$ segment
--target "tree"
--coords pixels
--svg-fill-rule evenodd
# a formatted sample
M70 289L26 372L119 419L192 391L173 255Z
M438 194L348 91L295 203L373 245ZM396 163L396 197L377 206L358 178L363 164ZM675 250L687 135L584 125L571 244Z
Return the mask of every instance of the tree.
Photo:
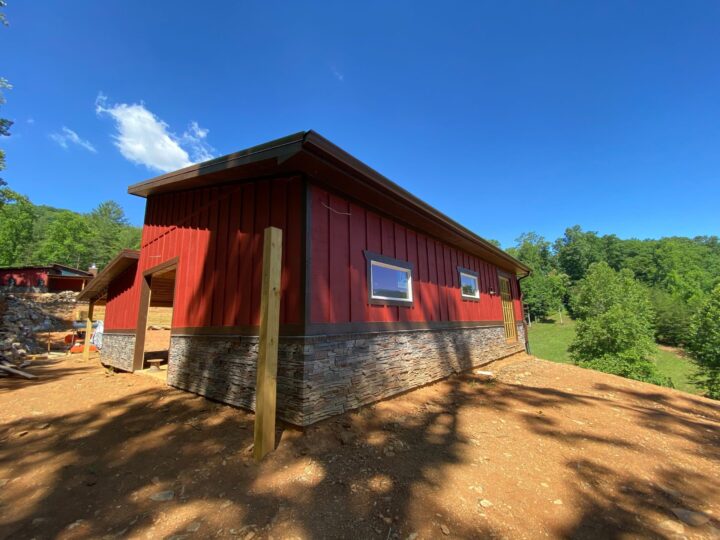
M546 318L549 314L560 310L567 292L568 281L567 276L555 270L555 260L551 250L551 244L538 234L531 232L522 235L516 239L516 246L507 251L531 268L532 274L522 281L523 300L529 315L533 318Z
M651 359L654 349L653 313L646 289L636 281L629 270L614 271L606 262L592 264L583 280L579 282L572 301L573 311L579 319L576 330L576 336L569 349L574 362L581 366L638 380L670 386L670 380L660 375Z
M592 263L604 261L603 243L595 232L583 232L578 224L573 227L566 229L563 237L556 240L554 247L558 260L559 268L575 282L583 278L587 270Z
M80 215L70 211L61 211L47 229L46 234L39 244L35 258L43 264L58 263L85 268L91 263L88 246L86 241L90 231L86 220Z
M653 288L650 292L650 298L655 314L655 333L656 341L669 345L680 346L686 343L690 334L690 330L692 318L692 311L690 307L683 299L658 288Z
M34 207L27 197L21 195L4 186L0 191L3 197L4 203L0 208L0 265L15 265L29 262L30 254L27 247L32 244L32 233L35 216Z
M103 266L113 258L119 250L127 246L123 244L124 237L123 232L129 226L123 210L115 201L106 201L98 205L87 217L87 222L90 232L87 241L90 255L99 266Z
M688 344L688 348L698 364L700 372L699 382L706 390L709 397L720 400L720 284L712 290L707 299L693 319L691 330L691 338Z
M553 314L557 314L563 307L563 301L567 293L568 279L565 274L561 274L553 270L549 274L538 273L534 273L522 281L523 301L529 314L533 318L539 318L544 319Z

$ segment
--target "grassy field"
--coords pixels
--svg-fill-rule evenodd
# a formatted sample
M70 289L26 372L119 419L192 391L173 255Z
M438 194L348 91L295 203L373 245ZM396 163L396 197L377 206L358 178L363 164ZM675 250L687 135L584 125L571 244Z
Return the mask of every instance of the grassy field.
M556 322L548 323L533 323L529 330L530 345L532 354L540 358L561 363L572 363L567 350L575 335L575 325L574 321L566 319L563 325ZM676 389L695 394L702 394L702 391L693 384L691 379L696 369L693 363L672 350L658 348L654 359L660 372L664 375L670 377Z

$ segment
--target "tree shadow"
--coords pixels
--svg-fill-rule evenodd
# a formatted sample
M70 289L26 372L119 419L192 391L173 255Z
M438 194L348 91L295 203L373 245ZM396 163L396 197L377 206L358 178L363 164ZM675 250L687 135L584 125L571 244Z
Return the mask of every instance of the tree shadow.
M554 532L559 537L618 537L629 534L653 537L668 535L661 526L672 506L697 507L719 495L714 480L684 464L663 459L663 449L641 447L620 433L610 438L607 428L576 425L573 410L618 406L607 398L500 381L488 382L471 373L462 373L429 388L332 418L301 430L280 424L278 448L257 466L252 460L253 414L180 391L162 387L135 392L72 415L50 414L31 416L4 424L0 433L0 467L12 470L13 481L4 486L0 499L7 511L0 519L1 537L136 537L159 529L171 535L236 536L254 531L258 537L365 538L404 538L416 531L423 537L443 537L440 526L447 526L452 537L475 538L507 535L505 531L484 520L478 498L459 516L443 506L444 495L466 489L452 472L483 458L482 440L491 435L466 428L471 414L519 423L538 439L527 439L528 446L550 441L570 451L583 444L632 453L658 463L656 479L601 460L590 449L586 457L566 459L565 467L572 475L572 503L578 515ZM117 375L109 381L123 387L131 375ZM173 492L168 502L152 500L167 491ZM38 485L33 491L22 487L29 483Z
M374 406L300 430L281 426L282 444L259 465L253 464L250 449L254 415L171 389L143 390L75 415L44 415L6 423L1 434L0 467L12 469L13 478L41 476L42 488L32 492L6 485L2 496L21 512L1 518L3 538L53 537L71 531L80 537L131 536L152 529L167 511L188 508L175 528L178 535L194 521L202 522L202 537L229 521L258 529L273 528L273 535L295 532L310 538L337 538L358 537L406 538L423 519L410 511L412 499L417 499L417 490L435 490L443 488L445 466L462 462L461 450L470 443L458 433L457 415L470 395L460 389L460 379L449 382L448 392L427 404L418 403L410 416L378 415ZM434 518L449 528L455 537L489 537L494 532L473 519L458 523ZM423 506L429 517L446 511L429 501ZM152 501L153 495L173 491L171 502ZM197 510L202 508L222 508L221 516ZM277 489L278 478L284 478L282 489Z
M27 379L14 375L7 377L0 378L0 395L31 386L38 386L55 382L63 378L70 377L81 373L87 369L88 363L82 363L82 359L77 357L69 357L78 362L73 366L60 369L53 369L50 375L46 375L46 368L62 363L67 361L68 357L56 358L39 359L31 361L30 365L19 369L23 371L36 376L36 379Z

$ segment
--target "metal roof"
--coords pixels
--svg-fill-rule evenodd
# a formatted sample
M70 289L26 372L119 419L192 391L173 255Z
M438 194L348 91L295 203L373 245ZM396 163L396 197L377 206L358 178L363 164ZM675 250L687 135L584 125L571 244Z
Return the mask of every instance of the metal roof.
M88 282L77 298L78 301L97 301L105 296L110 282L130 266L139 260L140 252L137 250L124 249L114 258L99 272L95 278Z
M128 189L128 193L142 197L208 185L245 180L275 174L302 173L330 190L342 193L379 211L444 240L518 274L529 274L531 270L527 266L382 175L312 130L300 132L218 158L197 164L132 185Z

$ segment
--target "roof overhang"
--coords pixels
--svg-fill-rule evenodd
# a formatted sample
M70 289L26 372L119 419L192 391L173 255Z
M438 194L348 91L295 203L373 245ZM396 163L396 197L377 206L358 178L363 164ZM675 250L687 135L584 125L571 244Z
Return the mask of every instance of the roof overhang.
M363 163L314 131L298 133L222 157L201 163L130 186L127 193L143 197L215 184L234 182L273 175L301 173L328 190L339 192L413 227L457 246L467 252L475 254L507 271L520 275L527 275L531 271L528 267L493 244L482 238Z
M124 271L139 260L140 252L137 250L124 249L99 272L97 276L87 283L85 287L80 293L76 299L79 301L97 302L106 296L108 287L111 282Z

